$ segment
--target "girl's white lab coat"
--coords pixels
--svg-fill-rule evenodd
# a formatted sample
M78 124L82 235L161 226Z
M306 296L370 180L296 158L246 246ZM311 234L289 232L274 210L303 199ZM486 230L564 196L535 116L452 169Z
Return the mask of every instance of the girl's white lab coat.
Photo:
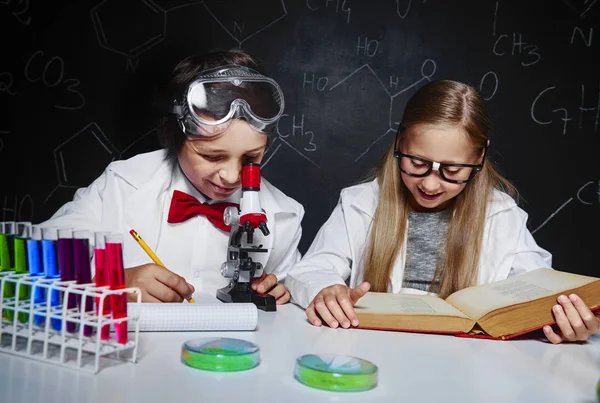
M73 200L60 208L43 226L70 228L82 230L118 232L122 234L124 243L123 249L124 267L131 267L153 262L129 234L129 229L135 229L168 269L182 276L195 287L197 292L215 295L217 289L226 286L229 281L220 274L221 264L226 260L229 234L216 228L203 216L196 216L182 223L174 224L167 223L167 217L173 190L177 189L192 195L201 201L206 200L189 182L178 167L165 160L165 150L160 150L138 155L130 159L111 163L100 177L88 187L77 190ZM266 211L270 235L266 237L258 230L254 234L255 242L268 249L268 253L252 253L253 260L262 263L266 272L275 274L280 281L285 280L288 269L302 257L297 249L301 236L301 223L304 213L303 206L285 195L266 180L262 178L260 197L262 208ZM226 201L239 202L240 190Z
M378 202L379 187L376 180L343 189L339 202L327 222L323 225L303 259L290 270L285 283L291 293L294 302L306 308L321 289L336 284L347 284L351 287L357 287L363 280L365 249L367 245L370 228ZM536 244L531 234L526 227L527 214L517 206L513 199L504 193L495 190L492 199L488 206L479 269L478 283L482 284L505 279L510 276L541 267L551 267L551 255ZM395 262L390 279L389 292L401 292L422 293L418 290L402 288L404 271L405 257L401 252ZM406 251L406 243L401 250Z

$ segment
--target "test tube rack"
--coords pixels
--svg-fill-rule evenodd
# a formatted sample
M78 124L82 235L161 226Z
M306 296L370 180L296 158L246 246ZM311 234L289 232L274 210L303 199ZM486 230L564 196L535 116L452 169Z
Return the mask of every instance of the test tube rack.
M104 304L111 295L130 293L136 294L138 304L141 303L141 291L137 288L127 288L112 290L107 287L99 287L94 284L78 284L74 281L66 281L10 272L0 272L0 296L5 295L5 288L13 286L16 291L22 286L30 286L32 296L41 288L47 297L44 302L34 303L33 297L21 301L17 291L12 298L0 298L0 311L2 315L0 330L0 351L11 354L75 369L95 374L99 372L106 360L136 363L137 359L139 328L139 316L114 319L111 314L102 315ZM129 333L127 343L118 343L113 332L108 340L102 340L100 329L107 325L113 330L115 325L128 320L128 327L136 329ZM67 309L67 301L70 295L80 296L81 305L75 308ZM51 306L50 294L58 291L60 304ZM75 323L76 332L67 332L67 322ZM93 336L84 336L84 327L92 327ZM97 306L85 307L89 299L96 302ZM5 319L5 312L12 312L11 320ZM52 326L58 320L61 326Z

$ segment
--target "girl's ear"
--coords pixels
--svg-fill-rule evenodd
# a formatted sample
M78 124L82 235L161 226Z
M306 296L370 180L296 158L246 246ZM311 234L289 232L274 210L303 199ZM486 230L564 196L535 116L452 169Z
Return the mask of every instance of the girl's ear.
M490 141L488 138L487 142L486 147L482 149L481 153L479 156L478 160L478 164L481 164L487 152L487 149L490 145Z

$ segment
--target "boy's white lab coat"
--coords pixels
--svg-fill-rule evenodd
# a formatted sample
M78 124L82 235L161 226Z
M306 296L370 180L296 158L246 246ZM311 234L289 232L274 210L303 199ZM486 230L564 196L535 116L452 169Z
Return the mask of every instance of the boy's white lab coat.
M364 260L370 227L378 203L379 187L376 180L343 189L339 202L327 222L323 225L303 259L290 270L285 283L291 293L294 302L306 308L321 289L336 284L347 284L351 287L355 287L363 281ZM482 284L505 279L510 276L541 267L551 267L551 254L539 247L526 227L527 214L517 206L513 199L504 193L495 191L488 207L480 261L478 283ZM418 290L402 288L404 271L405 257L401 252L396 260L391 274L389 292L422 293ZM406 243L401 250L406 251Z
M102 174L89 187L80 189L76 192L73 200L60 208L43 226L70 228L81 230L118 232L122 234L124 264L125 268L153 262L128 232L134 228L168 269L182 276L195 287L197 293L207 293L214 296L217 289L226 286L229 281L220 274L221 264L226 260L229 234L216 228L203 216L196 216L182 223L174 224L167 223L167 217L173 190L177 189L192 195L201 201L206 200L189 182L178 167L165 160L165 150L160 150L138 155L130 159L111 163ZM251 254L254 260L262 263L266 272L275 274L280 281L285 280L288 269L302 257L297 249L301 236L301 223L304 213L303 206L285 195L266 180L262 178L260 197L262 208L266 211L270 235L266 237L258 230L254 233L255 244L262 244L269 252ZM238 191L226 201L238 202L242 191Z

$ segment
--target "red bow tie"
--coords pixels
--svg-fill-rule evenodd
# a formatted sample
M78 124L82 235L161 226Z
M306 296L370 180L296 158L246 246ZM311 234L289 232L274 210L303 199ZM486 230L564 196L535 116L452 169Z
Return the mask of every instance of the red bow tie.
M229 232L232 228L223 222L223 215L225 208L232 206L240 208L238 204L225 202L211 205L207 203L202 203L192 196L181 191L175 190L172 197L167 223L181 223L196 215L205 215L210 222L216 227L224 231Z

